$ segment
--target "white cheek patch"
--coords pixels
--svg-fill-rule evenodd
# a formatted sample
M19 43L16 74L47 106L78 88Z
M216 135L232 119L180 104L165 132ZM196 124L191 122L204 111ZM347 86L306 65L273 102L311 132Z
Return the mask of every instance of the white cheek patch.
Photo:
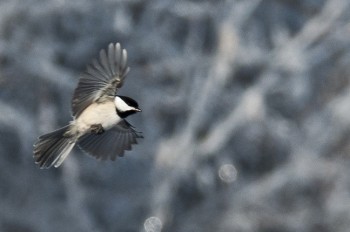
M124 112L130 110L134 110L134 108L129 106L130 105L128 105L119 97L115 97L115 98L114 102L116 107L119 111Z

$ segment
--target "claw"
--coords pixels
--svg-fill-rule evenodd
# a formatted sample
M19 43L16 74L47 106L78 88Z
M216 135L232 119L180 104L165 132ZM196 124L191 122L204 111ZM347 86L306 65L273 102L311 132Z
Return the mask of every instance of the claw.
M101 124L95 124L90 127L90 132L96 134L100 134L104 133L104 130Z

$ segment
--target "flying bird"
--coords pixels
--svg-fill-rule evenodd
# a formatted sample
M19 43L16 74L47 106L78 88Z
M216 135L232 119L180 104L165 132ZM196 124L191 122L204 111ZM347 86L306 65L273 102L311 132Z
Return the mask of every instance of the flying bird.
M81 77L73 95L72 104L72 112L73 120L67 125L50 133L40 136L38 140L34 145L34 156L35 162L41 168L59 167L72 150L75 145L78 145L82 150L96 158L102 160L110 159L115 160L117 156L123 156L125 150L131 150L131 145L136 144L138 138L143 138L141 132L137 132L133 126L125 120L127 117L141 111L136 101L129 97L116 94L121 87L130 69L127 65L127 51L121 48L119 43L113 44L109 44L107 52L102 49L99 54L99 60L95 59L88 67Z

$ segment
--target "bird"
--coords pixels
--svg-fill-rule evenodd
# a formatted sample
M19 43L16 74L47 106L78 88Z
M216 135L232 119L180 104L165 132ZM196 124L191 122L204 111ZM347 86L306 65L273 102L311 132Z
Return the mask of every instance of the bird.
M121 47L120 43L110 43L106 50L102 49L99 54L99 58L92 61L81 76L77 86L74 91L71 104L72 112L72 120L65 126L50 133L40 136L34 145L33 154L35 162L40 168L45 169L49 168L53 166L56 168L60 166L76 145L88 154L100 160L114 160L119 156L124 156L125 150L131 150L133 144L137 144L137 139L143 138L142 132L138 132L125 118L136 113L141 112L137 102L133 99L127 96L117 95L118 90L122 87L125 79L130 69L127 64L127 51Z

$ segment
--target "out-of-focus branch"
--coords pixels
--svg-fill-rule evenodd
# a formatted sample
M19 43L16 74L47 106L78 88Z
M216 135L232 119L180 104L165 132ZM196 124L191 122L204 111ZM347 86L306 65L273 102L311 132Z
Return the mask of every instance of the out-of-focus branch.
M62 178L67 196L67 206L70 210L69 211L76 220L82 231L100 231L94 223L94 219L88 214L88 210L86 209L86 205L85 201L86 193L84 187L80 183L79 179L79 175L80 171L79 166L73 156L71 156L68 161L70 162L65 162L65 165L62 165L63 170L62 174Z
M17 131L19 136L20 136L22 144L22 146L27 147L27 143L28 143L27 139L32 137L33 133L33 131L32 126L34 121L33 117L25 112L18 108L8 104L2 101L0 101L0 107L1 111L0 118L0 125L4 125L10 127L11 127L16 131Z

